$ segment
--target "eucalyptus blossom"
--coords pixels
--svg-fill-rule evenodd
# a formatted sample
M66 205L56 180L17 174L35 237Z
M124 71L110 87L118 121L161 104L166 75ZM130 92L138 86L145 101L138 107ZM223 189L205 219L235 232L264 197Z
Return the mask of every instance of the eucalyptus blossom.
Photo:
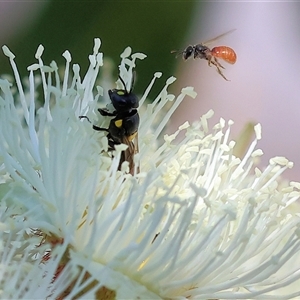
M220 120L215 126L209 125L210 111L193 124L185 123L172 136L163 133L172 114L185 97L195 98L196 94L191 87L183 88L178 96L171 94L169 88L176 78L167 79L165 86L152 102L145 102L156 80L161 80L162 73L156 73L140 99L139 153L135 154L135 174L129 174L127 161L119 168L120 155L128 146L120 144L111 152L106 132L93 130L92 124L102 128L107 128L111 118L99 115L97 108L111 104L97 72L103 67L103 55L100 51L100 39L95 39L93 53L89 56L90 66L82 78L79 65L71 63L71 55L67 50L63 55L66 61L63 73L54 61L45 66L42 59L43 47L39 46L35 56L38 62L28 67L28 79L21 80L12 52L4 45L3 52L9 58L14 77L0 80L0 160L1 164L0 191L1 197L0 292L1 298L28 298L149 299L284 299L300 297L300 281L299 196L300 182L284 183L280 175L293 164L283 157L274 157L264 169L258 166L262 151L256 147L261 135L260 124L255 126L256 137L242 159L234 155L235 142L229 137L233 121ZM134 71L146 56L126 48L121 55L119 75L129 87ZM123 89L122 82L118 80L115 87ZM180 132L183 139L177 139ZM89 121L80 116L87 116Z

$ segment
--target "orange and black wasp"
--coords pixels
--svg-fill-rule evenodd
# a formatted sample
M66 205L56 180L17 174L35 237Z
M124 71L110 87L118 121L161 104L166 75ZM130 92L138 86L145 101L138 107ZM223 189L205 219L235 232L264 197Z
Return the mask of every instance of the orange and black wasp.
M108 91L109 97L114 108L114 111L110 111L106 108L99 108L98 111L103 116L113 117L111 120L108 128L104 128L93 125L93 129L97 131L104 131L108 133L107 135L109 148L108 150L111 151L115 149L115 145L122 144L126 144L129 148L122 152L118 169L120 170L122 163L126 160L129 164L129 172L134 175L135 164L134 163L134 156L138 151L138 129L140 120L137 108L139 107L139 98L132 92L135 78L135 71L132 77L132 80L130 90L127 90L124 80L119 75L119 78L124 88L125 89L113 89ZM80 116L80 118L85 118L89 120L87 116Z
M177 52L175 53L182 55L183 60L186 60L193 56L194 59L204 59L208 61L208 65L211 66L212 63L216 68L218 72L224 79L228 81L228 80L224 75L221 69L225 69L220 63L217 59L222 59L228 63L233 64L236 62L237 58L235 51L231 48L227 46L217 46L211 49L205 45L213 42L226 35L234 31L236 29L233 29L205 42L206 43L201 43L194 45L190 45L186 47L183 51L172 51L172 53Z

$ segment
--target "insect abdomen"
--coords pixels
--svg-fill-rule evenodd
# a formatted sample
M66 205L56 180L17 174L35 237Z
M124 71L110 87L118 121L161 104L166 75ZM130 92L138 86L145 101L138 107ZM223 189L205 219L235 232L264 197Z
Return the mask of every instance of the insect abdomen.
M211 52L214 57L220 58L231 64L233 64L236 62L237 58L237 56L235 52L232 48L225 46L217 46L212 49Z

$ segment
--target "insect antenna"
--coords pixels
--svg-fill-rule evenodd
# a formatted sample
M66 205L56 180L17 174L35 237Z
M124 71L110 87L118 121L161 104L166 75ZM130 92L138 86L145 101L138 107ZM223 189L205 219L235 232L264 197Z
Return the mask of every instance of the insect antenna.
M125 82L124 81L121 76L120 78L120 76L121 75L118 76L123 85L125 91L128 93Z
M136 71L134 71L132 72L131 87L129 93L131 93L133 89L136 79Z
M131 93L133 89L135 80L136 78L136 72L134 71L133 70L132 75L130 89L128 92L125 82L120 75L118 77L120 80L127 94Z

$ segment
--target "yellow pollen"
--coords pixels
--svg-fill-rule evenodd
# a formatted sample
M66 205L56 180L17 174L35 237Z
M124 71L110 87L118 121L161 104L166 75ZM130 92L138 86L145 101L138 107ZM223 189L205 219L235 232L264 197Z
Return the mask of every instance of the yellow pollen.
M123 121L121 118L120 120L116 120L115 123L115 125L117 128L121 128L122 126Z

